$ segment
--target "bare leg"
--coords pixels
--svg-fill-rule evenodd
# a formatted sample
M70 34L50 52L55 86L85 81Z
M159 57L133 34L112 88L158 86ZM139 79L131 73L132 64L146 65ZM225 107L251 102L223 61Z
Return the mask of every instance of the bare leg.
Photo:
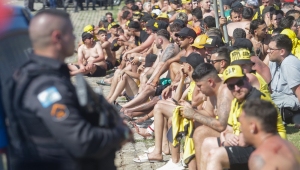
M160 100L158 96L155 97L150 101L137 106L133 108L124 109L124 114L132 118L138 116L140 116L134 113L135 112L142 112L150 109L152 110L155 104Z
M129 102L123 105L123 108L127 108L134 107L138 105L147 101L148 100L149 96L154 96L155 94L155 90L156 90L153 86L147 85L149 86L146 86L145 90L141 93L135 98ZM122 109L121 111L123 111Z
M201 154L201 169L206 169L206 166L208 159L211 149L214 149L219 147L218 145L217 138L215 137L207 137L209 138L205 138L202 145Z
M191 170L197 170L196 163L196 159L192 159L189 163L188 165L188 169Z
M106 99L112 98L111 97L113 94L117 85L118 81L119 72L122 70L118 69L117 69L114 74L114 75L112 79L110 91L108 95L106 97Z
M178 163L180 160L180 145L175 148L172 143L170 143L171 153L171 158L173 163ZM171 127L172 123L172 117L168 119L168 129ZM168 101L164 101L164 103L168 103L166 102ZM171 102L167 102L169 103L171 103Z
M207 169L208 170L212 170L210 169L216 170L229 169L230 167L228 155L225 148L224 147L220 147L211 150L208 158Z
M195 143L195 149L196 153L195 154L196 156L197 168L202 170L201 165L200 167L201 157L201 147L203 142L206 137L219 137L220 135L220 133L216 131L209 127L202 125L196 128L193 135L194 145Z

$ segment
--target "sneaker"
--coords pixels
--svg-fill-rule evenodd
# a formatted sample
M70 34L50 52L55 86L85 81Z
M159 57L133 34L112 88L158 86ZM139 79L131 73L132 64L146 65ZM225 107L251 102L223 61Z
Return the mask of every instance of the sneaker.
M176 170L183 170L185 169L181 163L181 161L180 161L177 163L173 163L172 159L170 157L170 159L167 164L157 169L158 170L171 170L169 169Z

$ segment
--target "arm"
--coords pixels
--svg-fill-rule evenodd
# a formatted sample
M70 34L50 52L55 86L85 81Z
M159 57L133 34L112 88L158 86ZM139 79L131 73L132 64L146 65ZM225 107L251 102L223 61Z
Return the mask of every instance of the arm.
M131 77L137 79L138 79L140 78L140 74L127 70L124 70L124 74L125 73Z
M133 50L129 50L127 53L126 51L126 54L137 53L141 52L142 51L147 48L148 48L153 44L154 40L154 36L153 34L149 36L146 41L139 46L136 46L138 47L131 49Z
M181 74L181 78L179 82L179 84L176 90L175 94L173 98L175 99L173 100L179 101L179 99L181 99L183 87L186 76L183 72L183 70L182 66L180 70Z
M271 73L269 67L262 61L256 56L252 56L251 59L251 61L255 63L253 67L251 68L254 70L262 76L267 83L269 83L271 80Z
M179 13L175 13L169 20L170 23L174 22L174 21L176 18L178 14Z
M105 41L107 42L102 43L101 48L103 49L110 48L111 43L109 41Z
M298 85L293 88L292 89L293 91L296 95L300 103L300 85Z
M201 92L198 88L195 88L193 92L192 99L191 103L192 107L196 107L200 105L200 104L204 102L203 98L206 96L202 93Z
M82 62L83 60L83 56L84 56L82 48L84 46L80 46L78 50L78 61L77 61L80 68L81 69L85 70L85 67Z
M263 168L265 165L265 160L263 159L261 155L255 154L251 154L250 158L249 159L248 166L249 164L249 169L254 170L261 170L265 168Z

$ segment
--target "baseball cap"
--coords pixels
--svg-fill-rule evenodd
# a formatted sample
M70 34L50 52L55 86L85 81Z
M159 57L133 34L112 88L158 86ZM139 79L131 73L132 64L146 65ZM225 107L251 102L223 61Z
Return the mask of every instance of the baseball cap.
M230 48L231 51L241 48L248 49L250 52L251 57L254 53L252 50L253 49L253 45L251 41L249 39L243 38L237 38L235 41L235 43Z
M151 19L147 21L145 25L146 27L150 27L153 26L156 21L155 19Z
M225 45L223 41L220 37L216 36L211 36L206 39L206 44L205 42L204 47L220 47Z
M187 3L191 3L191 0L181 0L182 5L183 4Z
M141 16L140 12L137 12L133 13L132 19L133 18L134 19L138 19L138 21L141 17Z
M166 29L168 26L168 24L166 22L162 21L156 21L153 25L153 26L148 27L154 31L157 31L162 29Z
M155 19L158 15L155 13L151 13L152 20L153 19Z
M157 15L156 17L162 13L163 12L159 9L154 9L154 11L153 9L151 13L153 14L153 13Z
M115 39L114 39L111 44L111 51L115 51L119 50L120 47L117 42L119 40Z
M130 28L140 29L140 25L139 22L135 21L131 21L128 25L129 29Z
M250 57L251 59L250 51L247 49L241 48L236 50L235 50L230 53L231 63L231 65L235 65L246 64L250 63L251 64L255 64L251 61Z
M206 39L209 37L207 35L203 34L199 36L194 40L194 42L191 46L201 49L201 48L205 48L204 47L203 45L206 43Z
M93 38L93 35L88 32L83 32L82 35L82 41L86 41L84 40L89 39Z
M165 19L169 19L169 17L167 13L161 13L161 15L160 13L156 19L164 18Z
M250 6L255 6L255 7L259 6L259 4L257 0L247 0L246 3Z
M170 3L176 4L180 4L180 0L170 0Z
M157 55L153 54L148 54L145 59L145 63L144 67L151 67L154 62L156 61L157 57Z
M229 66L224 70L223 75L224 80L223 83L225 84L228 79L236 77L244 77L244 74L240 66L238 65L231 65Z
M156 9L160 9L161 8L157 5L153 5L155 6L152 6L152 10Z
M141 22L146 22L152 19L151 15L148 14L141 17Z
M232 1L230 0L224 0L222 1L224 6L225 5L231 6Z
M183 21L179 19L175 19L173 22L173 24L176 23L180 24L182 28L183 27L185 26L185 25L184 21Z
M238 1L234 2L231 6L231 8L242 8L244 6L239 2L241 1Z
M187 57L181 57L180 60L182 62L190 64L194 69L199 65L199 64L204 63L204 59L200 54L196 53L192 52L194 53L192 53Z
M183 37L191 36L192 37L195 39L197 36L196 32L192 29L187 27L183 27L185 28L182 28L180 32L175 34L176 37L182 36Z
M114 23L116 22L113 22L108 25L108 30L109 30L113 27L119 27L121 25Z
M272 6L268 6L264 8L262 12L262 16L265 16L263 15L269 12L275 11L276 9Z
M92 25L88 25L84 27L84 32L89 32L95 29L94 28Z

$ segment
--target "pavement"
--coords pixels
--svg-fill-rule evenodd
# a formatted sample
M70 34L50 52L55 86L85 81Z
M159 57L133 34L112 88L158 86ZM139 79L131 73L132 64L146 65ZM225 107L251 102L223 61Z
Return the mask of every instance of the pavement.
M122 147L122 149L116 152L115 164L118 170L151 170L156 169L166 164L166 163L171 157L170 155L166 155L163 162L149 163L151 162L141 163L135 163L132 158L136 158L140 155L144 154L144 150L154 145L154 139L145 139L141 136L134 132L134 137L135 143L128 143ZM96 10L92 10L90 7L89 10L81 11L77 13L73 12L74 8L73 9L72 5L66 10L70 15L73 24L74 30L74 35L76 36L76 40L75 45L81 40L81 36L84 26L92 24L97 25L100 20L101 16L104 16L106 12L110 11L112 10L104 10L100 7L96 6ZM86 77L87 82L89 83L91 87L97 91L101 91L105 97L109 92L111 86L100 86L95 83L101 79L104 79L104 77L96 78ZM24 6L24 0L7 0L5 4L13 5ZM77 57L75 53L73 56L69 57L64 61L67 63L72 63L77 62ZM42 1L34 3L34 9L39 10L43 7ZM120 97L116 100L119 101L121 105L125 103L127 99ZM122 6L116 6L113 8L121 10ZM72 82L76 83L73 76ZM34 15L36 12L31 13ZM131 129L135 132L134 128ZM63 9L62 7L57 9Z

